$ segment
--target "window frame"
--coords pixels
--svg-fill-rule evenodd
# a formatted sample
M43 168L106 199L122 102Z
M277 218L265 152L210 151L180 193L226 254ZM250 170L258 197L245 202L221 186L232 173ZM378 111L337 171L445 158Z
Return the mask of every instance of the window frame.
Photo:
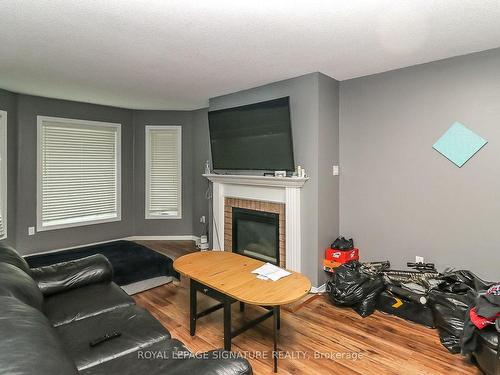
M145 219L148 220L177 220L182 219L182 176L183 178L182 169L182 125L147 125L145 128L145 201ZM179 171L178 194L178 214L169 216L151 215L149 211L150 187L150 162L151 164L150 155L150 130L163 130L176 130L178 133L178 150L177 154Z
M7 173L8 165L7 159L8 157L7 143L8 121L8 117L7 111L0 110L0 139L2 143L0 149L2 150L2 154L0 154L0 175L0 183L2 183L0 199L2 212L1 213L4 226L5 235L2 237L0 237L0 240L4 240L8 238L8 202L7 198L8 192L8 171Z
M117 222L122 220L122 181L121 177L122 173L122 160L121 124L115 123L96 121L77 119L48 116L37 116L37 200L36 209L37 231L39 232L78 227L106 223ZM116 129L116 202L117 212L116 217L101 219L90 220L61 224L47 226L43 225L42 210L42 176L43 170L42 159L42 127L44 121L59 122L76 127L80 126L111 127Z

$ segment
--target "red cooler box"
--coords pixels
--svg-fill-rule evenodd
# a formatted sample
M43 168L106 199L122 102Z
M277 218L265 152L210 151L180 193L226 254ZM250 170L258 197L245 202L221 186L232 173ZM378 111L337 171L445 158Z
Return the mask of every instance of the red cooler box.
M359 250L360 249L356 248L349 250L341 250L328 248L325 252L325 259L327 260L336 262L341 264L346 263L350 261L359 260Z

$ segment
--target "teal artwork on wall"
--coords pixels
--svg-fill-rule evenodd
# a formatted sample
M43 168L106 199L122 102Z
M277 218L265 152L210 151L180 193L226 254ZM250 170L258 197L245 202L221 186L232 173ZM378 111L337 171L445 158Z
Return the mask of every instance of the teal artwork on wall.
M459 122L455 122L438 140L432 147L460 168L485 145L486 145L487 141L469 129Z

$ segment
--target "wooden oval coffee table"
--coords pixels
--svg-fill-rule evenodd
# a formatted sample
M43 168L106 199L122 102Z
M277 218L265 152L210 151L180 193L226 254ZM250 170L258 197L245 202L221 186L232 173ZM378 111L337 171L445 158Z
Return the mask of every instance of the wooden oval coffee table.
M277 360L278 356L277 347L278 331L280 327L280 306L292 303L302 298L310 292L311 284L307 278L299 273L291 271L291 275L285 277L277 281L259 279L251 272L264 264L264 262L234 253L221 251L208 251L188 254L175 260L173 266L180 273L190 279L190 335L195 336L197 319L223 308L224 310L224 350L231 350L231 339L250 328L272 316L274 321L273 327L274 345L273 357L274 361L274 371L277 372ZM244 304L260 306L268 310L265 314L247 323L235 331L231 331L231 304L240 301L240 311L244 310ZM219 304L197 313L197 292L200 292L219 301Z

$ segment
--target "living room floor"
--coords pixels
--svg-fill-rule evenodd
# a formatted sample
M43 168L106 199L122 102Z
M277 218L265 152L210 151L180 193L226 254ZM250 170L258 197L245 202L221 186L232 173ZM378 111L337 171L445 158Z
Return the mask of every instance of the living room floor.
M440 343L437 331L377 311L369 317L362 318L349 308L339 308L332 305L325 295L309 297L302 302L282 310L279 347L282 356L288 356L279 360L278 374L462 374L480 374L479 370L459 355L451 355ZM223 322L221 310L200 319L197 325L197 334L193 338L189 334L188 280L182 279L180 283L175 282L134 295L137 304L149 310L171 333L173 337L181 340L194 352L211 350L223 346L222 326ZM271 352L272 348L272 321L268 320L233 339L233 352L265 353L268 358L257 358L256 354L249 358L255 374L272 374ZM233 304L233 327L261 314L262 308L248 306L243 313L239 313L238 304ZM198 309L203 309L217 303L206 296L198 295ZM327 359L339 352L341 359ZM322 353L323 358L318 358L316 353Z

